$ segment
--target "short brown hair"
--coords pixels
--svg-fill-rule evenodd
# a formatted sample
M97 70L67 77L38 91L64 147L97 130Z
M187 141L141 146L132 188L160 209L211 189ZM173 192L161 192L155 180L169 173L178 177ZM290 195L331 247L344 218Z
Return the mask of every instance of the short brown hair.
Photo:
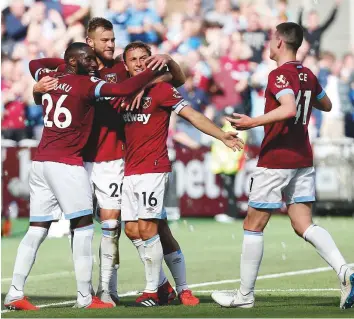
M129 50L133 50L138 48L145 49L148 53L149 56L151 56L151 47L145 43L141 41L136 41L129 43L125 48L123 54L123 60L126 61L126 55Z
M88 24L87 33L88 36L97 29L101 27L105 30L113 30L113 24L108 20L104 18L100 17L95 17L90 20Z
M299 24L291 22L285 22L278 25L277 25L276 29L279 34L280 35L284 38L286 45L286 46L294 52L298 52L297 51L300 47L303 41L304 33L302 28Z

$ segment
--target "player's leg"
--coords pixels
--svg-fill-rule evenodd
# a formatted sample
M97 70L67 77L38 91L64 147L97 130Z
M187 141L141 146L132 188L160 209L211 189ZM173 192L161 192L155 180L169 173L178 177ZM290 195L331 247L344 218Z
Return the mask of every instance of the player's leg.
M25 283L35 261L37 252L41 244L45 239L52 221L58 217L59 209L57 202L52 192L47 184L43 174L43 163L33 161L29 177L30 195L30 225L18 248L11 285L8 293L5 299L4 303L7 308L22 310L37 310L38 308L31 304L24 296L24 289Z
M77 302L75 307L84 308L109 308L113 306L94 298L91 293L93 260L92 243L94 233L94 229L92 213L93 209L92 204L92 193L88 175L84 167L48 162L46 165L46 176L48 183L57 199L66 219L70 220L70 226L74 233L72 243L72 250L75 274L77 285Z
M145 264L146 286L143 295L140 299L138 298L136 302L146 306L146 301L152 305L158 304L158 297L157 292L159 283L159 279L162 266L163 255L163 251L158 230L159 221L167 217L164 208L164 201L169 174L167 173L147 173L149 174L136 175L135 189L134 189L138 196L138 215L139 219L138 222L140 238L143 240L145 253Z
M108 162L92 163L87 163L86 166L93 184L98 205L99 213L99 221L101 225L102 234L99 251L100 264L99 285L98 283L97 295L102 301L111 303L115 305L119 303L119 299L117 289L118 276L117 271L119 267L119 245L118 243L121 231L120 217L121 195L121 191L124 169L124 162L122 159Z
M349 267L330 234L323 228L313 223L312 218L312 203L315 199L315 188L314 167L299 169L289 185L286 189L286 193L288 208L288 215L291 221L292 226L297 235L303 238L314 246L319 255L335 270L341 284L342 292L340 307L344 309L349 308L354 304L354 270Z
M132 242L135 247L144 266L145 268L145 254L144 243L140 236L138 222L137 220L133 220L132 221L133 217L129 217L130 220L126 221L125 220L125 225L124 229L127 236ZM174 295L173 300L176 296L176 295L173 289L169 283L163 269L163 267L161 267L159 278L158 290L158 292L162 286L165 289L170 292L168 294L173 291ZM123 195L122 204L125 208L123 211L128 211L130 210L126 210L127 206L123 204L126 201ZM166 284L170 285L168 286L170 287L166 287ZM137 207L136 210L137 212ZM137 219L137 214L136 217Z
M144 252L144 265L145 269L146 285L141 299L137 300L137 303L142 303L143 305L147 302L149 306L154 306L159 303L157 292L159 284L160 272L161 272L163 256L163 251L158 230L159 219L153 219L139 219L138 222L140 238L141 238L143 242Z
M226 307L250 308L254 306L254 292L255 284L263 255L264 243L263 232L265 227L270 219L272 210L281 208L282 204L282 191L290 179L289 174L289 170L273 170L259 167L251 177L250 186L249 205L247 215L243 223L244 235L241 257L240 268L241 283L240 288L236 293L230 293L216 292L212 294L212 298L220 305Z
M177 291L180 302L185 305L195 305L199 304L199 299L194 296L188 286L186 279L186 267L184 255L178 243L172 234L166 219L160 221L158 229L162 246L163 248L164 259L175 281ZM170 303L176 296L175 292L166 278L166 282L162 285L159 285L158 292L160 303Z

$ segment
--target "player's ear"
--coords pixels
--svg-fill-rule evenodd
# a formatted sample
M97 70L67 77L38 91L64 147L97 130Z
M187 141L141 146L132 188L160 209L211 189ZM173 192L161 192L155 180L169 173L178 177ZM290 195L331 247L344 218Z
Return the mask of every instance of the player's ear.
M92 49L94 46L93 40L89 37L87 35L86 40L86 42Z
M279 50L281 46L283 42L284 41L280 38L279 38L277 43L277 47Z
M69 61L69 65L73 67L76 67L77 65L77 61L75 57L70 57L68 63Z
M129 70L124 60L123 59L124 65L124 66L127 72L128 71L129 73Z

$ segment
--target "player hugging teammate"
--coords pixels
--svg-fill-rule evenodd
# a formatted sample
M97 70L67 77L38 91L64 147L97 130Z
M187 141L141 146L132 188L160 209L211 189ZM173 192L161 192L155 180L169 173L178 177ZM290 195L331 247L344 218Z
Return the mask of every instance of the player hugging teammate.
M31 73L38 82L35 87L36 98L40 98L43 105L45 127L30 174L30 226L18 249L11 286L4 303L8 309L37 310L24 296L24 285L34 263L38 248L46 237L51 222L59 218L63 212L70 221L73 232L72 249L78 294L76 308L109 308L118 304L117 283L117 270L119 266L118 240L120 235L120 217L125 223L125 233L137 249L145 271L146 285L142 295L136 299L136 306L150 307L169 303L177 296L183 305L195 305L200 302L187 287L185 258L167 223L164 203L171 166L167 153L166 143L171 112L175 112L203 132L216 138L235 151L244 147L236 132L224 132L182 99L175 87L184 84L184 76L177 63L166 55L151 56L150 47L141 42L133 42L125 48L122 61L113 61L114 47L113 24L102 18L95 18L90 21L87 34L87 43L74 43L65 51L65 59L45 59L30 61ZM271 56L278 64L278 68L270 73L266 93L265 115L253 119L237 114L229 120L239 131L258 126L265 126L265 137L262 145L258 167L252 178L248 213L244 223L245 232L241 262L241 287L235 294L214 292L212 296L217 303L226 307L253 307L255 282L263 253L263 230L269 220L272 209L280 208L283 193L287 201L289 216L296 233L312 244L318 252L337 272L342 288L341 308L350 308L354 302L354 272L347 265L329 234L322 228L312 223L311 204L314 200L314 170L312 166L312 153L308 138L307 126L312 106L327 112L331 110L331 103L312 72L295 60L296 52L302 43L303 31L296 23L284 23L277 26L271 40ZM92 268L93 208L92 192L97 200L96 218L101 224L102 234L100 248L100 278L96 295L92 288ZM175 281L177 294L167 280L162 268L163 258ZM167 64L170 73L160 74L157 70L162 69ZM125 108L129 104L138 104L132 111Z

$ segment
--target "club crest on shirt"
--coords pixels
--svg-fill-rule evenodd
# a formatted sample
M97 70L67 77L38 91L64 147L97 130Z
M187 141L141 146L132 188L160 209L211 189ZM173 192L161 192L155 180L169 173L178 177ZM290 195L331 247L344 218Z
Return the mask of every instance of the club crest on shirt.
M172 89L174 93L173 96L175 98L182 98L182 97L178 90L177 89L173 87Z
M108 83L117 83L117 74L115 73L109 73L111 74L107 74L106 73L105 78Z
M152 102L152 98L150 97L143 97L142 100L142 105L143 109L147 109L151 104Z
M276 76L276 81L275 86L280 89L283 88L287 87L289 84L289 83L285 77L285 76L281 74L282 75Z

